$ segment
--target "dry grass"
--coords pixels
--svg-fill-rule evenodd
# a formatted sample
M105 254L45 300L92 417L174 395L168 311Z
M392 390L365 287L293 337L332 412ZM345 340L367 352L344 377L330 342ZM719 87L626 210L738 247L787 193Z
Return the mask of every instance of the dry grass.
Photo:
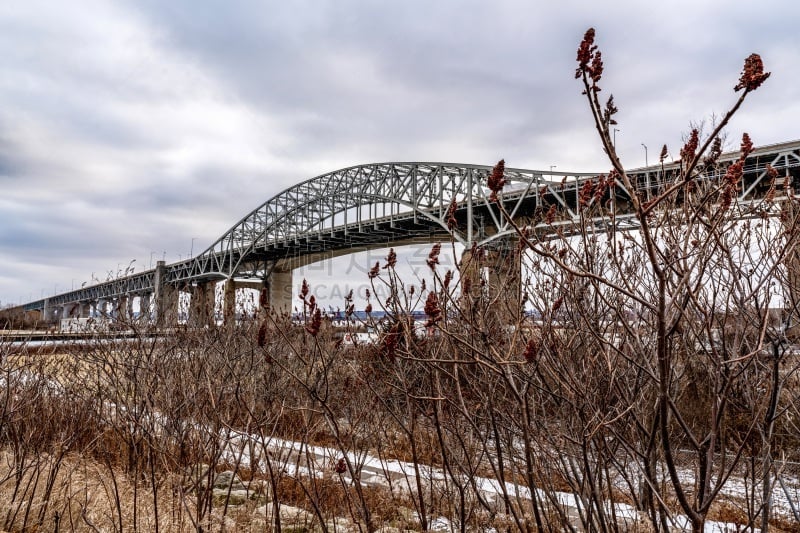
M708 519L716 521L737 524L743 527L748 526L748 517L745 508L737 502L730 500L721 500L713 504L708 514ZM777 533L800 533L800 525L786 519L774 518L770 521L770 531ZM760 519L755 525L760 526Z
M153 507L153 492L143 484L137 485L117 471L113 476L107 468L96 461L70 453L59 462L55 456L45 455L23 463L23 474L19 477L12 467L17 466L10 452L6 451L0 455L0 475L4 481L0 485L0 518L6 531L103 531L128 530L153 531L157 528L166 531L190 531L195 530L188 516L192 505L172 489L171 479L165 479L157 495L160 507L158 518ZM52 489L48 492L46 484L52 482Z
M23 475L18 480L13 467L16 463L10 451L0 452L0 518L6 531L156 531L197 531L196 494L182 490L183 479L178 475L166 475L159 483L155 494L147 483L136 484L127 476L94 460L70 453L61 459L46 454L25 463ZM326 521L345 518L358 522L360 518L352 505L352 489L334 476L313 480L283 476L278 485L281 504L304 509L313 516L312 499ZM256 511L263 502L253 500L241 505L225 506L218 501L199 523L205 531L255 531L270 527ZM411 502L392 495L383 488L369 488L365 492L375 523L405 529L419 529L410 509ZM318 531L319 520L314 518L307 526ZM45 480L51 475L52 490L45 490Z
M190 531L202 524L205 530L264 530L270 527L253 514L263 500L231 506L188 489L186 470L203 462L217 471L236 470L242 480L270 481L269 471L245 469L220 454L220 437L227 429L274 436L349 452L432 465L460 476L465 472L492 478L495 445L503 447L506 480L526 485L514 405L486 396L503 392L504 385L471 366L458 384L473 415L445 402L439 405L439 428L435 424L426 356L448 359L447 338L437 338L413 348L416 359L390 361L368 347L348 350L346 357L323 332L315 341L294 330L285 338L275 331L274 342L263 349L254 346L255 335L245 327L237 330L183 332L173 338L118 344L103 341L88 345L69 345L54 353L27 352L4 357L0 370L6 377L23 370L28 377L11 383L12 401L4 412L0 483L0 526L10 530L93 530ZM362 506L368 508L375 524L413 530L420 526L413 512L420 495L367 486L360 493L325 466L318 467L322 477L292 476L273 457L277 496L282 505L297 507L316 517L311 522L346 520L363 523ZM463 518L470 528L517 529L517 525L507 513L513 507L526 521L532 517L531 503L512 500L484 507L472 487L466 483L463 498L450 478L447 485L423 486L427 517ZM533 437L537 439L535 481L542 490L574 492L580 475L540 450L548 449L548 428L570 429L554 420L542 420ZM464 417L474 417L472 422L486 421L489 404L502 422L500 444L484 440L489 426L471 426ZM740 508L722 501L714 507L710 519L746 524ZM407 413L415 413L415 451L400 425ZM634 503L632 494L601 488L603 495L616 502ZM545 523L558 530L563 519L542 506ZM648 531L647 525L620 524L629 530ZM679 508L664 489L672 512L680 514ZM580 451L574 448L557 450L560 456ZM773 526L794 532L789 525L775 521Z

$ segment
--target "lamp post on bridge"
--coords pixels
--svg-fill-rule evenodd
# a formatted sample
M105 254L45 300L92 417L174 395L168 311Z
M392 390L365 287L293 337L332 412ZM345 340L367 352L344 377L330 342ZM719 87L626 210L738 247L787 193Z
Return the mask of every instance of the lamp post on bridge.
M193 246L194 242L197 238L198 237L193 237L191 238L191 242L189 258L193 257Z
M612 143L615 150L616 147L616 132L621 131L619 128L613 128L613 139Z
M640 144L644 147L645 153L645 159L646 181L646 185L648 193L648 197L650 193L650 182L648 158L648 150L647 146L643 143Z

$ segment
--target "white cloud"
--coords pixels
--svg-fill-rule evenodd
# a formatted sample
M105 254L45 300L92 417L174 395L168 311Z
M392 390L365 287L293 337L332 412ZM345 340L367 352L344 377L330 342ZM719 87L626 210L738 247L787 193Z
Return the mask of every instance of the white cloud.
M116 265L135 257L146 266L152 251L173 261L208 244L257 205L291 184L341 167L384 160L492 163L503 157L510 166L582 171L607 169L577 83L573 78L575 50L585 28L594 24L606 63L605 90L614 94L621 110L617 141L628 166L644 164L643 142L653 155L666 142L675 153L689 122L721 111L736 98L732 90L746 54L760 52L773 76L750 100L731 128L731 139L748 130L759 145L797 138L797 54L800 38L794 28L800 7L773 0L757 10L720 1L601 4L578 1L548 5L520 1L372 3L354 0L286 2L129 1L91 0L67 4L33 0L0 3L0 211L0 302L18 299Z

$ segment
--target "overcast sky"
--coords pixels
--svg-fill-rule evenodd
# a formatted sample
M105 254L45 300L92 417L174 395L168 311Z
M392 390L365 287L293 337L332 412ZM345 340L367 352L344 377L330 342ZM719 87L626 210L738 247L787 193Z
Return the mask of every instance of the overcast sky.
M164 255L169 263L204 249L247 213L293 183L346 166L379 161L444 161L491 164L502 158L513 167L585 171L607 171L574 71L577 46L587 28L594 25L605 62L604 91L613 94L620 109L617 142L627 167L643 166L647 144L651 163L664 142L677 152L690 123L721 113L736 99L733 91L746 55L760 53L773 76L752 96L729 130L731 140L748 130L757 145L800 139L800 31L800 3L793 1L732 2L728 1L652 2L415 1L310 0L306 1L109 0L3 0L0 13L0 304L36 299L124 268L134 259L137 271ZM365 265L349 258L308 272L320 284L350 268L355 284L363 281Z

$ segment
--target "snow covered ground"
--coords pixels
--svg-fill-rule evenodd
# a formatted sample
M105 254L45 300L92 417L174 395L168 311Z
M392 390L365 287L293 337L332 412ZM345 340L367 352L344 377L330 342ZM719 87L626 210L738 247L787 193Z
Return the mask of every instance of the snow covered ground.
M342 452L335 448L316 446L274 437L229 430L219 436L225 448L219 460L250 468L267 469L265 454L269 454L273 467L277 463L288 476L309 476L321 478L332 471L335 465L342 457ZM427 465L394 460L384 459L363 453L359 454L351 452L346 456L360 474L360 482L363 486L389 488L410 493L417 489L416 471L420 473L424 486L446 483L447 475L443 470ZM533 495L527 486L485 477L474 477L474 486L488 503L501 503L505 494L524 500L530 500ZM555 501L568 515L575 516L584 505L575 494L557 491L548 495L537 489L535 495L539 501ZM800 508L800 502L789 502L789 496L776 483L772 495L773 511L787 517L792 516L792 505ZM641 518L637 510L628 504L607 502L606 511L626 521L634 522ZM720 493L740 502L746 497L747 489L743 480L731 476ZM706 533L734 533L742 530L738 524L712 521L707 521L705 527ZM435 517L430 524L433 531L456 531L458 527L445 517ZM800 495L800 478L784 475L783 480L790 488L789 494ZM690 522L684 514L671 517L673 527L678 531L689 528ZM34 377L23 370L13 379L23 384ZM682 469L679 473L690 484L694 473ZM48 380L48 386L63 392L62 384ZM157 416L156 425L167 424L166 417ZM114 412L115 406L107 402L105 408L110 412ZM342 476L346 482L353 482L346 471ZM1 376L0 386L4 385L8 376ZM192 424L198 430L203 430L203 426Z
M226 436L228 447L222 459L246 466L265 466L260 456L265 450L272 458L282 460L284 471L289 475L324 477L343 455L338 449L319 446L310 446L297 442L245 433L233 433ZM354 465L360 465L360 482L365 486L381 486L409 492L416 489L415 467L412 463L394 460L385 460L374 456L349 453L348 458ZM496 478L478 477L474 481L477 489L489 503L500 502L503 497L503 488L509 494L525 500L531 500L531 490L523 485L506 482L504 488ZM554 492L549 499L542 491L537 490L536 496L543 501L554 499L567 514L574 516L583 505L575 494L564 492ZM613 510L617 517L632 522L641 519L638 511L629 504L608 502L607 507L609 513ZM442 470L426 465L417 465L424 483L444 483L446 475ZM705 526L705 533L734 533L742 530L740 525L709 520ZM782 490L775 490L773 496L774 510L784 512L790 517L790 507ZM431 524L432 531L456 531L458 527L445 517L436 517ZM738 479L729 479L724 493L731 496L740 496L744 494L744 484ZM672 519L672 526L678 531L690 528L690 522L685 515L674 515ZM348 483L353 481L346 472L343 476ZM253 450L260 450L256 457L251 456ZM686 476L691 476L691 472L682 472Z

